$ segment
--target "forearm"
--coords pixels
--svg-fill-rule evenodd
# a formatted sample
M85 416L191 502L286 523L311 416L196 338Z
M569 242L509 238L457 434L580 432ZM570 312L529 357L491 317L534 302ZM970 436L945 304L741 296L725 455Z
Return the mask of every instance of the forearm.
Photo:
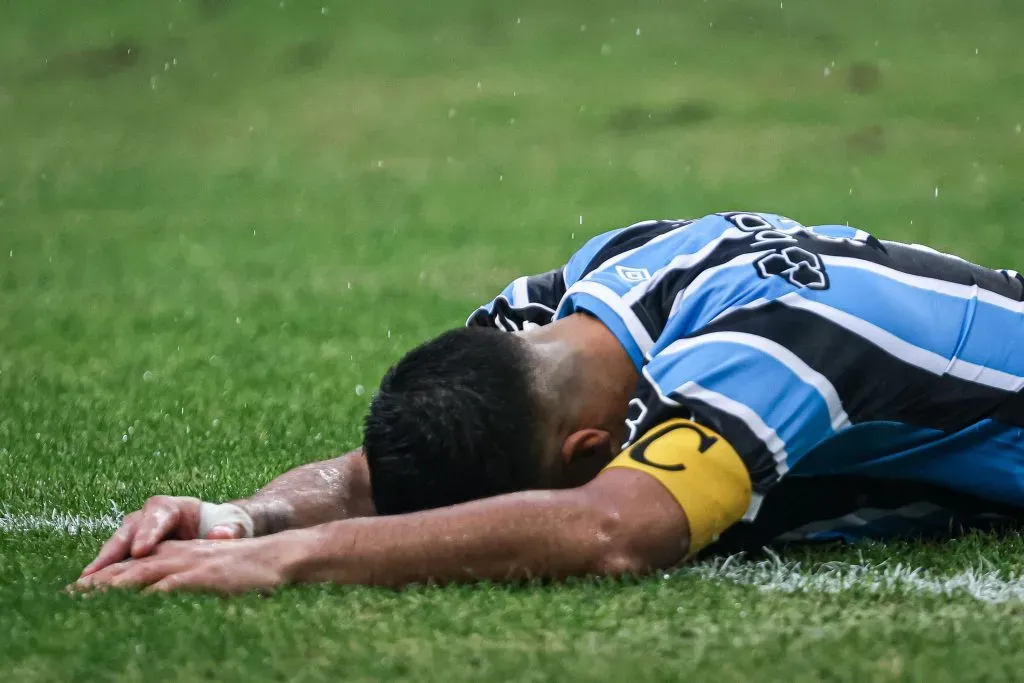
M478 580L504 581L536 577L557 579L577 575L619 573L643 569L619 542L618 515L603 509L579 489L564 491L541 491L512 494L422 513L336 522L292 533L286 541L300 548L289 574L294 582L329 582L391 586L428 582L445 583Z
M301 466L282 474L250 497L232 502L243 508L253 518L256 536L276 533L285 530L303 528L334 521L375 514L370 487L367 464L361 448L339 457Z

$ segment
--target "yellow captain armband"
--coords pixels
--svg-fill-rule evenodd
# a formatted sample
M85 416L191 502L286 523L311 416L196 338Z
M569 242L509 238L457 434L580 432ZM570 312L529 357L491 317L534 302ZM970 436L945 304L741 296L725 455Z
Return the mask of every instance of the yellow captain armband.
M717 539L719 535L743 517L751 502L752 493L751 480L746 467L737 453L725 439L706 427L684 419L672 419L654 428L613 460L606 468L627 468L646 472L658 480L680 504L688 519L690 534L689 555L693 554Z

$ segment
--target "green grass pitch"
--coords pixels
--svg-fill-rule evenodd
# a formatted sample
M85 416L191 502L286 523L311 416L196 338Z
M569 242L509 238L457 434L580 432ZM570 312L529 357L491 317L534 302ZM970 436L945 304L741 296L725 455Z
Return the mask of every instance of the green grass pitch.
M727 209L776 211L806 222L848 222L885 237L924 242L997 267L1024 266L1024 112L1023 5L1015 0L724 1L566 0L383 2L228 0L0 2L0 681L280 680L603 681L950 681L1018 679L1024 667L1024 540L975 537L943 544L802 551L758 564L706 565L644 580L527 587L472 586L396 592L323 586L287 589L273 598L151 597L119 593L74 600L59 592L97 550L110 519L156 493L175 492L216 500L246 494L286 468L354 447L371 391L388 364L417 341L456 324L518 274L556 267L592 233L647 218L687 217Z

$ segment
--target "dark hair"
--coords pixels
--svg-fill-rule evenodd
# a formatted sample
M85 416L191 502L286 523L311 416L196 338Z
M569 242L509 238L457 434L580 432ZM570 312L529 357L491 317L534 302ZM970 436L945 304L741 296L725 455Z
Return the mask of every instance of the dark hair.
M539 412L530 383L529 359L525 342L516 335L489 328L470 327L449 331L409 352L385 374L365 420L364 451L368 462L374 503L379 514L395 514L449 505L538 486L540 477Z

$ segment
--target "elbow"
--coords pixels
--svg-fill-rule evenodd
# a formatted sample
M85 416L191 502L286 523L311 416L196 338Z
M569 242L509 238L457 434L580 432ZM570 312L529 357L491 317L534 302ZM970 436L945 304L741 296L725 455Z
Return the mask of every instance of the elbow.
M595 567L594 574L604 576L639 576L651 572L653 568L636 553L624 552L611 552L601 556Z
M643 575L654 569L650 561L637 547L634 531L624 521L618 510L606 507L601 507L594 510L588 523L588 534L592 543L589 555L588 574L607 576Z

